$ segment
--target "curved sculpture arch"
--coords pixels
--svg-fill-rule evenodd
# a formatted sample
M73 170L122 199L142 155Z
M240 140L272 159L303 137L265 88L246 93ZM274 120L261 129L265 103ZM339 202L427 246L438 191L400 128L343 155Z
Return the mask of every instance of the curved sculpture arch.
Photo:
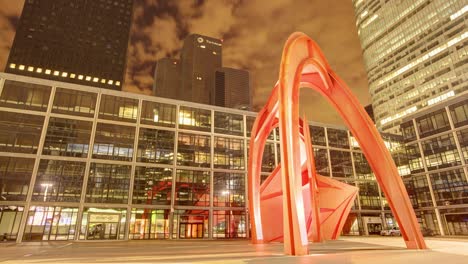
M376 177L378 183L387 198L390 207L400 227L407 249L422 249L426 248L422 235L407 193L393 160L378 132L362 106L341 79L333 72L317 44L303 33L293 33L288 39L283 50L279 79L266 105L260 112L252 128L248 169L248 186L252 239L253 243L263 243L275 240L284 240L285 254L296 255L308 254L308 237L315 242L338 237L356 194L357 190L336 181L316 174L308 128L306 120L299 117L299 88L310 88L320 93L339 113L358 142ZM264 183L260 186L260 175L262 154L268 135L277 125L280 130L281 152L281 165L276 168ZM283 218L266 217L275 209L281 210L282 205ZM278 225L283 225L282 235L278 233ZM327 204L331 207L324 211L323 204ZM262 202L268 209L262 211ZM336 192L330 197L331 190Z

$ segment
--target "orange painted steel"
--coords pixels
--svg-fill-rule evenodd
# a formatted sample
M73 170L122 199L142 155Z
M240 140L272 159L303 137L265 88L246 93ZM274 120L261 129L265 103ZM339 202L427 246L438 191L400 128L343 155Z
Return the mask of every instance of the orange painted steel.
M248 189L252 239L253 243L264 243L274 241L284 241L285 253L291 255L308 255L308 241L320 242L324 239L336 239L341 232L357 192L357 188L316 174L307 121L299 118L299 88L310 88L320 93L338 112L359 144L374 173L379 184L401 229L402 235L407 247L411 249L425 249L426 247L407 193L393 160L377 130L362 106L341 79L333 72L317 44L302 33L294 33L288 38L283 51L279 79L266 105L259 113L252 129L250 145L248 171ZM260 184L260 176L263 151L268 136L275 127L279 127L281 147L281 164L271 174L264 183Z

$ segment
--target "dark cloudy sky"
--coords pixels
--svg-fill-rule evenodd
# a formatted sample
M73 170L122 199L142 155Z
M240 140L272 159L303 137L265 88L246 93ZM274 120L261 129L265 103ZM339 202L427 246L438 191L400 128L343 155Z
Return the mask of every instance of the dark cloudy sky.
M351 0L135 0L134 19L132 27L130 45L128 51L127 75L124 90L139 93L150 94L155 61L163 57L179 57L183 40L190 32L223 39L223 66L245 69L250 71L253 85L253 103L258 108L265 103L277 79L282 48L287 38L292 32L301 31L307 34L319 44L332 67L348 85L363 105L369 104L370 99L364 66L354 18L354 12ZM0 70L4 69L24 0L0 0ZM316 92L302 90L301 95L301 108L307 115L308 119L324 123L343 124L338 116Z

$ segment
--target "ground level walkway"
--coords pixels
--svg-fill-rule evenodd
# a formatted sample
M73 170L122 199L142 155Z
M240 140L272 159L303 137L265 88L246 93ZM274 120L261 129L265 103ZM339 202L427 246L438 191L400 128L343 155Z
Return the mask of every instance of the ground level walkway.
M6 244L0 245L0 263L6 263L214 263L263 263L267 264L300 263L326 264L333 263L353 263L380 264L395 263L424 264L435 263L466 264L468 259L468 240L463 238L431 238L425 239L431 250L405 250L402 237L343 237L339 240L310 245L310 255L299 257L284 256L283 251L283 245L278 243L262 245L252 245L248 240L200 241L193 240L179 241L156 241L104 242L34 242L18 244Z

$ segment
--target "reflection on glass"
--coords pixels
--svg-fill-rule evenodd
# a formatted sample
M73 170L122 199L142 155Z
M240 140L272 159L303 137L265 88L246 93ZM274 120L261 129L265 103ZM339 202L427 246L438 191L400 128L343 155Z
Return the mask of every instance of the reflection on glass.
M313 148L314 154L314 159L317 173L323 176L329 176L330 174L330 170L328 162L328 154L327 149L315 148Z
M468 204L468 183L465 176L463 169L459 169L457 170L453 170L430 174L431 182L434 195L437 205L442 206L446 206L460 204Z
M101 123L97 124L94 146L93 149L93 158L109 159L114 160L131 161L133 156L133 151L135 128L130 126L125 126Z
M452 133L444 135L438 137L429 139L422 142L422 146L425 158L426 164L428 170L432 170L461 165L461 161L456 145L453 135Z
M80 232L79 239L94 240L123 240L126 232L126 209L120 208L84 208Z
M218 168L238 170L242 170L245 168L244 153L244 140L240 139L220 137L215 137L214 152L214 168Z
M203 167L210 167L211 159L211 150L210 145L211 137L209 136L193 134L185 133L179 133L178 136L177 164L182 166Z
M83 162L65 161L57 160L41 160L35 182L32 199L33 201L54 202L79 202L80 200L83 180L86 164Z
M0 107L9 107L19 109L41 111L45 112L47 110L51 89L51 87L47 86L28 83L14 81L10 80L6 80L4 84L2 92L0 98Z
M95 203L119 203L126 204L128 201L129 184L130 178L131 166L108 164L91 163L86 193L86 202Z
M133 203L136 204L167 205L171 205L170 204L172 189L172 169L168 168L142 167L136 167L134 184L133 195Z
M43 149L43 154L48 155L83 157L87 157L92 126L92 122L69 119L50 117L48 125L47 133Z
M352 154L354 159L354 163L356 175L357 178L362 179L371 180L375 179L375 177L372 173L372 171L364 155L365 154L353 152Z
M327 128L327 134L328 138L329 146L338 148L342 148L349 149L349 143L348 134L346 130L342 130L330 128Z
M351 158L350 152L334 150L330 150L330 157L331 161L332 173L333 177L354 177L353 172Z
M29 210L23 238L24 241L47 240L73 240L75 235L76 221L78 210L78 208L57 207L53 207L31 206Z
M411 201L414 208L423 207L432 207L433 205L427 180L425 175L420 175L416 176L407 176L403 178L404 183L409 196Z
M11 157L4 157L0 156L0 202L5 201L26 201L26 196L28 191L33 169L34 165L34 159Z
M466 163L468 164L468 128L465 129L457 131L457 135L461 149L462 155L464 156L465 162Z
M265 145L262 160L262 166L261 171L264 172L272 172L276 166L275 163L274 143L270 142L267 142Z
M75 116L93 117L94 115L97 97L96 93L87 92L83 91L66 89L62 88L57 88L55 93L52 111L53 113L68 114Z
M25 208L21 206L11 205L3 205L5 206L0 205L0 234L4 241L16 241L19 229L20 224L24 209Z
M243 117L242 115L232 114L220 112L215 111L215 123L214 132L226 135L226 134L233 135L243 136L244 133L243 128Z
M14 152L36 154L44 122L44 117L40 116L0 111L0 152Z
M421 138L439 133L450 129L450 126L446 110L444 108L439 110L431 113L416 119L417 126L419 131L419 134Z
M101 101L99 109L99 118L104 119L119 121L136 122L138 110L138 100L136 99L120 97L109 95L102 94Z
M375 182L365 181L367 182L358 182L359 194L360 203L361 205L361 209L377 210L381 210L381 205L377 183Z
M245 206L245 174L237 173L214 172L213 184L214 188L213 199L213 206L226 207L241 207Z
M178 116L179 120L179 128L184 129L190 129L200 131L211 131L211 112L210 110L194 108L185 106L180 106L180 111Z
M176 115L176 106L168 104L160 103L155 102L143 101L142 108L141 123L144 124L161 126L170 127L175 127Z
M210 172L208 171L177 170L176 185L176 194L175 203L176 205L199 206L209 206L210 186Z
M155 209L139 209L133 208L130 223L129 238L137 240L140 239L169 239L169 210Z
M173 230L172 237L175 239L194 239L207 238L209 234L208 226L209 218L209 210L175 210L173 217Z
M172 164L174 157L174 131L169 131L161 130L145 128L140 128L138 142L137 162L146 162L164 164Z
M213 238L246 238L246 232L245 211L238 211L228 210L218 211L214 210L213 213Z
M315 145L326 146L325 128L323 127L309 125L311 137L312 145Z

